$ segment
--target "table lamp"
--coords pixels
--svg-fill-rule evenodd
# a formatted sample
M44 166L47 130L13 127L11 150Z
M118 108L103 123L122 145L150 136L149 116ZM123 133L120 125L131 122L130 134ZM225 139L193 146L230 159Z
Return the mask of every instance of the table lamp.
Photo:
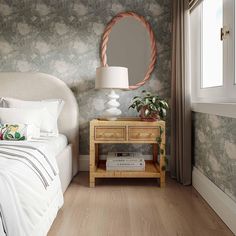
M112 66L103 66L105 67L100 67L96 69L96 73L95 88L98 89L111 89L111 91L109 95L108 94L109 101L105 103L105 107L107 108L104 112L103 117L109 120L116 120L118 116L122 114L121 110L117 108L121 105L120 104L117 100L119 99L119 95L115 93L114 89L129 89L128 73L128 69L124 67Z

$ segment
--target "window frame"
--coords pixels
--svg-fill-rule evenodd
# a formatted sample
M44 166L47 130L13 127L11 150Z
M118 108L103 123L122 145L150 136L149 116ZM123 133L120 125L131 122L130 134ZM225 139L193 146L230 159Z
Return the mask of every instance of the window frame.
M227 37L223 42L223 85L221 86L202 88L202 80L203 76L202 65L203 60L202 59L202 42L203 38L202 33L202 12L203 6L202 1L190 14L190 50L191 66L190 70L191 76L191 98L192 102L214 102L218 103L223 102L236 102L236 88L235 65L235 56L236 52L235 47L235 31L236 33L235 12L236 4L234 0L223 0L223 25L229 27L230 33ZM191 14L197 14L194 16Z

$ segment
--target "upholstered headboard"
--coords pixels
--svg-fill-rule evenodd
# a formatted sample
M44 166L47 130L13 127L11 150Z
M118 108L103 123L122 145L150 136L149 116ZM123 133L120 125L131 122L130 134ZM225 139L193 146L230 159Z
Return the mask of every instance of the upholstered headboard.
M9 72L0 73L0 97L10 97L17 98L25 100L38 100L54 98L60 98L64 100L65 104L59 118L58 122L59 128L59 132L67 136L70 143L72 143L73 149L73 158L78 158L78 129L79 125L78 120L78 105L74 96L72 92L64 82L53 76L47 74L34 72L36 73ZM76 163L73 167L73 173L77 172L77 160Z

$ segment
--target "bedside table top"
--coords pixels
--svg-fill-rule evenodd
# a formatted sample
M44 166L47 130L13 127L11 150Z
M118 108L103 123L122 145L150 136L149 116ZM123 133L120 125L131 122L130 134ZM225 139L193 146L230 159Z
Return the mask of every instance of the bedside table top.
M165 121L161 120L153 121L144 121L140 119L142 118L136 117L119 117L118 119L113 121L109 120L106 120L106 118L99 118L91 120L90 123L98 125L129 125L136 126L134 125L143 126L154 126L158 125L165 126Z

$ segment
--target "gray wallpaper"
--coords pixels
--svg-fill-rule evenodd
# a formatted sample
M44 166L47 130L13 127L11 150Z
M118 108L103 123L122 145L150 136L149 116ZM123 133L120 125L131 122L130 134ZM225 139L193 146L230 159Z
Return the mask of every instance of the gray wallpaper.
M194 132L195 130L194 139L194 146L195 166L214 183L228 195L236 202L236 119L225 117L207 114L199 113L194 113Z
M38 71L54 75L67 83L73 91L79 103L80 115L80 154L88 154L89 136L89 121L100 114L104 107L105 91L94 91L95 68L100 65L99 52L99 47L101 36L105 26L109 20L118 13L122 11L133 11L144 16L149 21L152 26L156 36L158 51L158 58L155 70L150 81L141 89L134 91L119 92L121 96L121 108L124 116L136 115L136 113L127 110L130 101L132 97L143 89L157 92L166 99L170 99L170 69L171 47L171 0L76 0L21 0L17 1L9 0L0 0L0 71ZM145 154L151 153L151 149L147 146L127 146L126 150L141 150ZM106 152L109 147L103 147L101 151Z

